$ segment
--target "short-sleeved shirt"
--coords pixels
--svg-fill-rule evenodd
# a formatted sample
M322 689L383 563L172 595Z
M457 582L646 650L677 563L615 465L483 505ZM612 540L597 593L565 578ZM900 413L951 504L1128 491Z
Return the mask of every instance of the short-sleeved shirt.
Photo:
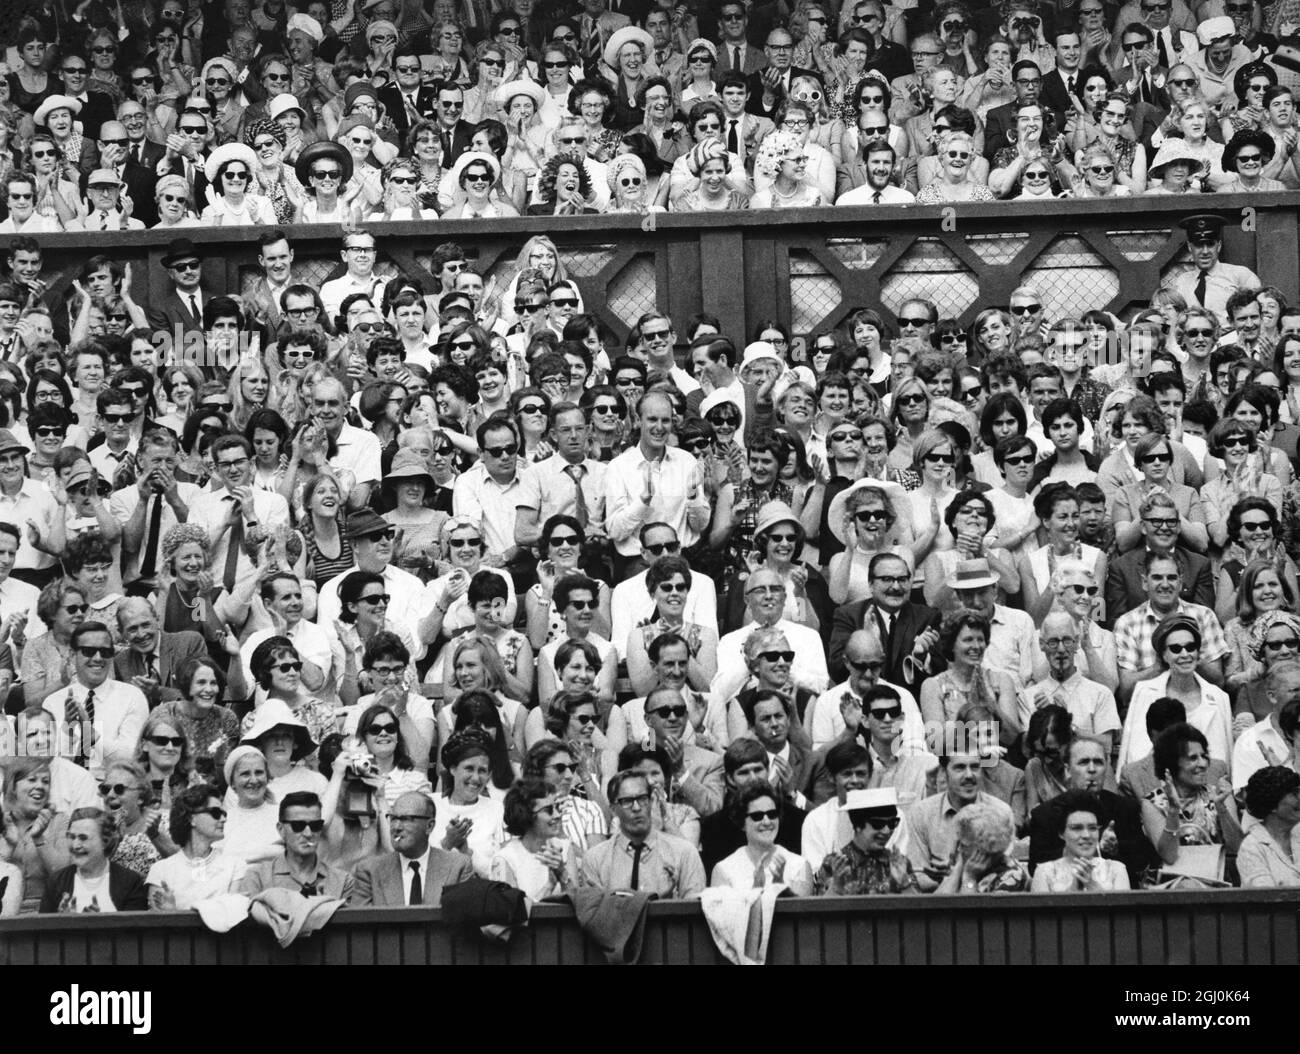
M1149 601L1119 617L1115 625L1118 669L1141 670L1157 665L1157 658L1152 642L1154 630L1166 616L1159 616L1151 609ZM1227 656L1228 648L1221 626L1214 612L1205 607L1180 600L1175 612L1193 617L1200 627L1202 638L1200 653L1201 661L1214 661Z

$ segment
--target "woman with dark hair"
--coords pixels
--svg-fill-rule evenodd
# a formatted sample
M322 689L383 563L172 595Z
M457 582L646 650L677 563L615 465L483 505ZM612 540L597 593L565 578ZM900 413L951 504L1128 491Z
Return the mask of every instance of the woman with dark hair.
M517 782L506 793L503 806L503 824L506 832L513 837L500 846L491 860L487 876L521 890L531 902L562 895L579 884L578 868L572 844L563 836L563 827L556 792L544 780L524 777Z
M1069 789L1066 761L1070 742L1076 737L1070 712L1065 706L1049 703L1037 708L1030 717L1024 741L1025 751L1029 758L1024 771L1026 791L1026 809L1030 814L1040 804L1055 798Z
M948 663L947 670L922 682L920 705L926 727L932 734L932 751L942 754L941 731L968 704L980 704L986 706L1000 717L1000 738L1004 746L1013 743L1020 733L1019 705L1015 689L1009 677L1002 672L985 668L983 662L989 641L990 624L987 618L969 609L960 608L945 616L940 629L938 648L940 654Z
M175 686L181 693L181 699L162 704L153 714L166 716L186 737L185 756L192 760L194 772L206 779L215 780L222 769L226 756L239 740L239 721L234 712L220 703L225 687L225 678L218 666L208 657L185 662L176 675Z
M537 183L539 200L536 204L529 205L526 211L530 215L573 215L594 214L597 210L588 205L592 192L592 184L584 158L576 153L559 153L548 160L539 174Z
M107 812L97 808L75 809L69 817L66 838L71 864L52 875L44 890L40 904L40 913L95 913L148 910L147 891L140 875L109 860L121 839L115 819Z
M1209 535L1205 520L1205 511L1199 493L1171 478L1174 457L1172 441L1162 434L1154 432L1139 437L1132 448L1132 455L1140 474L1136 482L1127 484L1112 495L1112 515L1118 549L1122 553L1145 543L1140 512L1141 506L1148 495L1158 488L1171 498L1179 514L1178 544L1202 554L1208 549Z
M794 517L792 508L793 492L779 477L786 458L785 440L773 431L765 430L750 436L743 450L745 468L740 481L723 483L717 496L709 541L711 549L726 549L728 567L738 573L754 558L761 559L763 555L754 542L758 519L763 508L772 503L779 503ZM734 422L731 427L739 429L739 412L725 419ZM716 431L719 427L719 420L710 420Z
M1072 790L1065 793L1054 803L1057 807L1055 813L1063 845L1062 856L1055 860L1042 862L1036 867L1031 888L1035 892L1102 892L1127 890L1131 888L1127 869L1121 861L1103 858L1100 846L1102 831L1110 821L1109 811L1093 792Z
M1120 441L1110 455L1105 458L1098 472L1097 482L1112 505L1125 487L1143 482L1145 477L1136 460L1136 449L1139 441L1146 436L1165 436L1167 428L1163 414L1153 399L1145 395L1134 395L1123 405L1112 429L1112 438ZM1173 439L1169 441L1173 460L1167 476L1169 480L1198 490L1204 484L1204 474L1187 448Z
M19 909L24 913L36 912L52 878L68 865L70 859L65 835L69 821L68 816L56 811L51 803L51 765L49 757L10 756L0 758L0 774L3 778L3 796L0 800L0 859L12 864L21 874L22 899Z
M313 755L322 739L337 727L337 717L332 706L308 693L301 679L302 661L300 654L288 637L272 634L257 644L247 662L252 676L255 708L245 715L241 723L242 742L258 746L267 760L269 780L276 781L290 775L290 784L277 783L274 789L279 793L306 789L319 793L324 789L317 785L319 773L309 772L315 779L300 781L299 776L309 774L295 764ZM279 750L270 740L274 734L287 740Z
M1292 847L1292 832L1300 822L1300 775L1290 768L1271 765L1252 774L1245 788L1246 810L1259 822L1247 831L1238 850L1236 862L1242 888L1300 887L1300 867Z
M1271 473L1280 481L1284 492L1293 479L1293 463L1297 456L1297 438L1300 434L1300 427L1283 423L1279 418L1281 399L1279 393L1256 383L1247 383L1229 397L1223 410L1222 419L1234 419L1254 429L1264 457L1263 470Z
M608 802L592 768L584 763L567 744L555 739L547 738L538 742L529 750L524 762L522 779L543 779L555 794L563 833L577 848L583 851L608 837L610 832Z
M626 448L628 431L628 402L613 384L597 384L586 389L578 403L587 416L590 435L588 456L596 460L607 463Z
M568 107L569 113L582 119L588 136L587 156L596 161L607 162L617 151L620 139L620 131L611 126L618 108L614 89L604 77L587 77L574 86L569 96ZM628 127L634 126L638 121L633 121Z
M728 805L730 820L743 831L745 844L715 865L710 880L711 886L751 889L774 883L785 884L794 895L805 896L812 894L812 871L806 859L777 845L776 840L780 824L782 799L766 780L759 780L745 786Z
M1258 680L1264 675L1264 667L1253 658L1250 645L1251 632L1257 619L1271 611L1294 611L1297 595L1272 560L1259 559L1237 568L1239 579L1229 594L1233 602L1233 617L1225 623L1224 634L1229 650L1225 671L1226 677L1225 687L1233 691ZM1253 523L1262 516L1259 511L1253 509L1246 517ZM1220 584L1229 573L1226 568L1220 572Z
M1223 879L1223 847L1235 855L1243 838L1230 781L1225 776L1214 786L1209 785L1207 775L1211 752L1205 735L1193 724L1180 722L1169 726L1157 735L1152 751L1156 778L1164 781L1141 802L1143 827L1161 859L1166 865L1181 864L1180 872L1191 870L1201 878ZM1183 850L1190 847L1197 847L1191 854Z
M150 909L162 911L189 911L208 898L234 892L246 866L242 860L227 856L222 852L226 814L218 788L210 784L199 784L179 792L171 806L169 815L170 835L180 851L153 864L146 877Z
M1274 509L1269 518L1274 518L1283 507L1283 489L1277 478L1267 471L1254 428L1234 417L1216 422L1208 438L1208 453L1222 462L1224 469L1222 474L1205 482L1200 491L1212 553L1225 556L1223 549L1235 543L1230 534L1230 523L1233 509L1244 502L1265 500Z
M375 702L367 707L358 719L352 748L373 759L373 776L379 783L378 791L383 795L387 808L391 809L402 795L409 792L417 792L432 796L433 788L425 772L415 768L399 725L399 718L390 706ZM339 780L338 772L347 766L336 766L334 780Z
M154 802L164 813L171 808L175 797L196 779L190 754L188 737L178 721L165 709L161 707L150 713L141 731L136 749L135 761L148 781Z
M615 772L633 771L645 777L651 789L650 809L652 828L683 839L698 848L700 839L700 817L695 808L684 802L675 802L670 799L676 773L681 764L674 765L663 747L647 748L639 743L625 745L618 754Z
M448 851L459 852L470 858L477 874L488 878L491 861L505 840L503 804L499 796L492 796L494 786L498 795L513 783L513 772L503 780L493 778L493 756L499 753L499 738L473 722L476 715L495 713L495 705L487 696L480 711L474 711L475 696L468 694L457 704L466 710L456 718L459 725L464 718L466 724L450 738L442 749L441 760L445 776L442 794L437 801L436 819L430 842Z
M1205 641L1201 624L1188 614L1175 614L1167 617L1156 626L1151 639L1151 648L1162 673L1155 677L1139 681L1132 693L1123 728L1116 770L1122 772L1126 765L1147 755L1152 750L1145 719L1147 710L1156 699L1167 696L1183 702L1187 721L1204 737L1208 737L1208 749L1216 756L1226 760L1230 755L1233 740L1231 710L1227 694L1196 672ZM1218 629L1212 619L1209 628Z
M582 563L587 534L575 517L557 514L547 519L538 543L538 583L531 587L525 597L529 641L535 652L565 633L564 619L552 600L556 584L567 575L582 573ZM611 600L612 594L609 584L598 580L599 595L592 630L605 639L610 636L612 624Z
M283 480L288 461L292 454L292 445L289 426L276 410L264 407L255 410L249 415L243 433L253 447L253 486L277 493Z

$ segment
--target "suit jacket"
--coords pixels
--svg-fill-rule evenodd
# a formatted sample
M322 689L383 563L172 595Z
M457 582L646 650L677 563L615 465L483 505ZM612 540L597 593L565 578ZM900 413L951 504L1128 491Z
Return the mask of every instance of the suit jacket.
M764 86L759 72L754 72L746 78L749 96L746 108L749 113L773 119L776 110L784 99L783 93L779 90L771 108L764 108L763 103ZM791 65L790 72L790 81L801 76L812 76L821 82L822 76L815 71Z
M456 158L470 149L474 126L464 120L458 120L450 134L451 142L449 151L444 148L444 158L443 165L444 169L449 169ZM444 137L445 131L441 125L438 125L440 140Z
M1114 857L1123 863L1128 871L1132 888L1141 888L1142 875L1149 868L1159 866L1159 859L1142 826L1140 802L1103 789L1097 793L1103 804L1103 816L1097 817L1102 831L1113 821L1118 842ZM1041 863L1059 858L1064 850L1060 832L1062 819L1057 798L1040 804L1029 815L1031 869Z
M867 170L860 154L849 160L840 162L836 170L836 195L837 199L849 191L864 186L867 182ZM914 157L896 158L891 184L915 195L919 189L918 158Z
M183 301L172 285L156 304L151 304L145 311L151 330L166 332L174 342L178 325L183 334L193 331L202 332L202 319L193 317L188 304ZM205 290L200 289L200 309L212 295Z
M76 119L80 122L85 140L93 142L98 139L101 124L115 119L115 108L112 98L105 92L94 90L86 90L87 100L83 103Z
M1040 92L1040 99L1054 111L1068 116L1074 109L1074 103L1071 96L1067 90L1066 81L1059 69L1055 68L1043 76ZM1074 72L1076 93L1080 92L1083 86L1078 70Z
M918 684L920 678L913 677L910 681L903 675L904 660L913 650L917 636L930 628L938 628L941 616L939 610L906 601L895 616L888 639L882 641L886 655L886 661L880 675L882 679L898 685ZM862 600L838 606L833 614L828 666L834 684L847 679L848 673L844 660L844 653L849 637L859 629L870 628L880 631L875 619L871 617L869 626L863 626L870 600Z
M350 906L406 907L404 878L402 872L404 862L396 851L362 860L354 867L354 885L350 901ZM473 866L469 858L463 854L432 847L429 859L428 873L421 875L424 906L439 907L445 887L461 883L474 876Z
M738 71L747 76L756 73L769 65L769 60L762 50L749 44L745 44L741 52L741 64ZM732 46L724 43L718 43L719 58L715 73L715 80L735 68L732 59Z
M126 191L132 200L132 217L139 220L148 228L154 226L158 221L157 205L155 200L156 174L152 169L128 159L123 167L122 176ZM84 200L89 176L94 169L83 170L80 180L80 190Z
M620 15L634 24L639 26L643 24L650 7L650 0L607 0L606 6L609 13Z
M186 177L191 189L191 198L195 212L199 214L208 203L206 192L209 184L203 168L209 152L205 151L200 156L198 161L192 164L188 173L185 171L185 158L178 158L174 164L169 164L165 155L158 163L155 169L156 176L168 174L178 174Z
M406 104L405 97L396 84L392 83L379 89L378 98L397 131L403 148L412 123L411 115ZM420 85L416 95L415 107L422 118L436 120L436 108L437 96L431 87Z
M147 890L143 880L136 872L115 863L109 863L109 895L117 911L148 911ZM39 908L40 913L58 913L60 903L65 895L72 895L76 871L75 865L70 865L55 873L47 883Z
M263 276L258 278L250 292L244 297L245 305L253 317L262 321L270 329L275 330L282 321L282 312L278 297L272 295L267 278ZM291 271L289 285L301 282L300 276Z
M175 632L160 631L158 650L159 689L147 696L151 710L161 702L181 698L182 694L175 685L175 679L180 670L189 660L202 658L207 655L207 648L201 633L190 630ZM115 675L118 680L128 683L135 677L147 675L147 668L144 656L129 647L118 652L114 660Z
M1105 590L1107 625L1112 627L1119 616L1141 605L1147 599L1141 583L1145 549L1136 549L1112 560L1109 565ZM1198 604L1213 610L1215 605L1215 589L1209 559L1179 547L1175 547L1174 554L1182 573L1182 585L1181 598L1186 602Z
M737 126L738 152L744 161L746 169L752 172L755 155L763 139L775 129L775 124L767 118L746 112ZM728 135L730 118L724 118L722 130L722 135L725 141Z

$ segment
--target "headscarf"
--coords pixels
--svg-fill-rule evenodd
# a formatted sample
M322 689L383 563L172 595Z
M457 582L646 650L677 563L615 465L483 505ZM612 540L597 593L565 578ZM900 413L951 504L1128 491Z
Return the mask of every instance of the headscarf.
M1279 624L1288 627L1300 638L1300 616L1281 610L1267 611L1255 619L1250 630L1248 645L1252 656L1257 662L1264 663L1265 649L1264 644L1268 631Z
M279 122L263 118L252 121L246 128L243 137L243 142L251 148L259 136L270 135L283 147L287 144L287 134Z

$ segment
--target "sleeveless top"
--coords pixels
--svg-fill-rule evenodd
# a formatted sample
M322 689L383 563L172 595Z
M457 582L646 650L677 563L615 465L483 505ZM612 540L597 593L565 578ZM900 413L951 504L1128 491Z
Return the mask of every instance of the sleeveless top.
M326 582L340 574L352 569L355 563L351 543L340 534L340 545L339 556L329 557L322 553L313 531L309 528L305 528L303 534L306 542L308 561L313 579L318 589Z

